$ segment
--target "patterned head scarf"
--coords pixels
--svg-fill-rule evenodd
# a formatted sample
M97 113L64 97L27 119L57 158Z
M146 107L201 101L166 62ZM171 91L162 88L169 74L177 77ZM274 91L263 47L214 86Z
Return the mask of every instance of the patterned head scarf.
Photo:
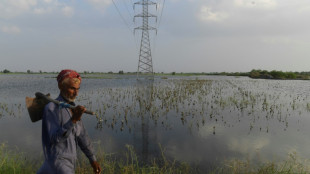
M60 83L65 79L68 78L78 78L81 82L81 77L76 71L69 69L64 69L66 70L62 70L58 75L57 78L57 82Z

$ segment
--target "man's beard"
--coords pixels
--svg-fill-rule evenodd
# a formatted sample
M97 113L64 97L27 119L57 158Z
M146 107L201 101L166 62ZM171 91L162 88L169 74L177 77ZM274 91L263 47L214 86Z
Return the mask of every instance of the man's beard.
M70 102L75 102L76 96L71 97L69 96L65 93L61 93L62 97L67 101Z

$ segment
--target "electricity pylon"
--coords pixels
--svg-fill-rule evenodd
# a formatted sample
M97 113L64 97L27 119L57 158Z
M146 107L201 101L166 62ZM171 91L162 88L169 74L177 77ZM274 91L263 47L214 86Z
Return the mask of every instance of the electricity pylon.
M150 0L141 0L133 4L135 9L135 5L142 5L142 13L138 14L134 16L134 22L136 17L141 17L142 19L142 26L137 27L133 30L142 30L142 34L140 46L139 60L138 64L137 77L141 74L148 75L153 77L154 76L152 59L150 41L149 34L149 30L156 30L156 34L157 33L157 29L153 27L149 26L149 18L152 17L156 18L156 22L157 20L157 16L149 13L149 6L152 5L156 5L156 9L157 7L157 3L155 3Z

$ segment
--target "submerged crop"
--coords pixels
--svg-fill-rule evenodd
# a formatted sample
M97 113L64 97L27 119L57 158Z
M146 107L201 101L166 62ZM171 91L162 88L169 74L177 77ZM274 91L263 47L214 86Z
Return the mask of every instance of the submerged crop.
M240 80L236 79L230 80L213 80L197 79L193 80L185 79L173 79L171 80L163 80L152 83L137 84L136 86L113 88L101 88L81 96L87 107L95 109L99 116L97 128L101 129L105 127L122 131L126 130L130 132L133 127L133 121L144 117L148 117L152 120L154 125L161 126L168 130L173 128L175 124L181 124L188 127L191 130L200 128L215 123L212 127L219 125L227 127L233 127L242 122L248 124L248 131L264 131L268 133L271 129L269 125L271 121L284 126L285 131L290 125L289 119L309 112L309 101L308 96L287 94L283 91L271 90L275 92L269 92L267 88L278 88L277 84L270 84L266 83L267 86L263 86L256 80ZM215 128L210 133L215 134Z

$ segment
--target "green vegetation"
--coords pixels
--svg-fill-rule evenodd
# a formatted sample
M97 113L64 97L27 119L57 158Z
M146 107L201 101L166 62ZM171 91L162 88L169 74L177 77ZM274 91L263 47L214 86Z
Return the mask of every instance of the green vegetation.
M132 146L126 145L127 149L123 160L117 159L113 155L104 153L102 149L98 149L98 161L101 165L105 174L124 173L122 174L149 173L163 174L176 173L202 173L199 170L192 167L185 163L178 163L175 161L168 161L163 154L161 161L154 161L146 165L140 163L134 151ZM290 154L287 160L279 163L271 162L263 163L258 165L256 164L252 164L247 160L239 160L235 159L224 162L222 166L207 173L220 174L295 174L304 174L309 173L309 168L306 168L307 161L302 161L298 159L296 154ZM42 164L43 161L40 162L28 159L24 153L20 153L17 148L15 151L9 150L9 149L6 143L2 143L0 146L0 173L7 174L31 174L36 172ZM77 164L76 173L79 174L87 174L92 173L92 168L90 167L89 162L84 155L81 154Z
M295 80L293 79L302 80L309 80L310 78L310 72L285 72L273 70L274 71L261 70L257 70L253 69L252 71L248 72L219 72L203 73L205 72L197 73L179 73L173 72L169 74L160 73L154 74L159 76L161 75L165 75L165 76L169 75L186 76L190 76L209 75L230 76L247 76L252 78L261 79L286 79Z
M204 72L198 73L185 73L181 72L179 73L175 72L167 73L162 72L154 73L155 76L192 76L209 75L230 76L247 76L251 78L260 79L284 79L295 80L293 79L302 80L309 80L310 78L310 72L289 72L277 71L275 70L271 71L256 69L258 70L254 69L249 72L212 72L208 73ZM121 70L115 73L111 71L104 73L106 72L94 72L84 71L79 73L82 74L87 75L86 78L103 78L101 79L110 78L114 78L112 77L106 77L109 75L135 75L138 73L136 72L125 72ZM26 71L28 72L12 72L6 69L2 71L1 70L0 74L9 74L7 73L16 74L58 74L58 72L42 72L42 70L36 72L29 70ZM99 77L97 76L101 76L104 75L104 77Z
M121 174L150 173L154 173L159 174L163 173L167 174L172 173L196 173L188 164L182 163L176 163L175 161L169 162L163 155L160 162L154 160L150 164L144 165L139 162L138 158L135 153L132 146L126 145L127 151L125 153L124 160L115 158L115 155L107 154L100 148L98 149L97 154L97 160L101 165L103 169L103 173L106 174L123 173ZM43 162L43 160L40 162L27 159L26 155L24 153L20 153L17 149L14 151L10 150L5 142L0 145L0 173L7 174L30 174L35 173L39 169ZM84 155L80 153L75 174L89 174L93 172L88 160Z
M290 79L295 80L293 79L305 80L309 80L310 74L310 72L285 72L273 70L274 71L261 70L257 70L253 69L249 74L249 77L253 78L268 79Z
M171 75L180 76L196 76L207 75L211 75L228 76L249 76L249 73L247 72L214 72L208 73L204 72L196 73L198 72L194 73L192 72L186 73L182 72L178 73L176 72L166 73L160 72L162 73L155 73L156 76L167 76Z
M16 71L14 72L7 69L2 70L4 71L0 71L0 74L57 74L60 72L44 72L41 70L37 71L39 72L33 72L35 71L28 70L25 72L20 72Z
M293 154L289 154L288 158L285 160L279 163L271 162L262 163L258 165L252 164L247 160L241 160L233 159L235 160L226 161L224 165L226 167L216 170L218 171L216 171L212 173L223 174L305 174L309 173L309 167L307 167L309 163L309 161L303 161L298 158L297 157L296 153L291 153Z
M10 71L6 69L2 71L4 72L2 73L10 73Z
M123 154L125 154L121 159L117 159L112 155L105 154L101 149L97 152L98 156L97 160L101 165L104 171L103 173L108 174L120 173L125 174L134 174L139 173L143 174L146 173L167 174L172 173L170 174L179 173L198 173L194 170L188 164L184 163L177 163L174 161L168 161L162 153L161 161L154 160L148 164L143 164L139 161L137 156L132 146L126 144L127 151ZM79 174L85 174L92 173L92 169L89 164L88 159L86 159L85 155L80 155L81 157L77 166L76 173Z
M0 173L7 174L20 174L35 173L36 171L42 163L35 162L28 159L27 158L25 154L20 152L17 148L14 150L9 150L9 149L6 143L2 143L1 145L0 143Z
M247 72L214 72L210 73L204 73L207 75L215 75L230 76L249 76L249 73Z

